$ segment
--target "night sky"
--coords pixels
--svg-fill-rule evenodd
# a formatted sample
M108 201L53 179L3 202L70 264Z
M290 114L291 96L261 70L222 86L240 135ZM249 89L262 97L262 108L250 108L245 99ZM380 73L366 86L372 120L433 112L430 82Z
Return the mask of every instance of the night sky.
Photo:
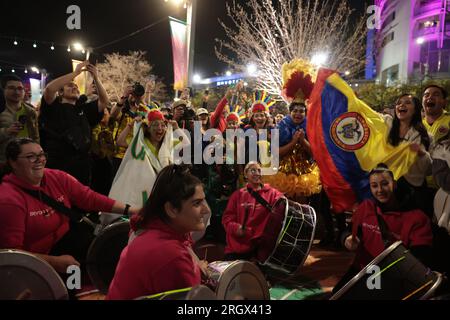
M92 47L97 47L122 37L170 15L185 21L186 11L162 0L134 0L122 1L92 0L88 1L64 0L54 1L46 0L0 1L0 67L3 73L10 73L12 62L23 65L33 65L47 69L52 78L71 71L71 58L81 59L82 55L74 52L67 53L67 44L77 41ZM215 38L226 38L223 30L218 21L219 18L227 22L225 0L198 0L195 52L195 71L205 76L212 76L216 73L224 73L227 66L217 60L214 52ZM149 62L154 66L153 73L162 78L168 86L173 82L172 56L169 24L167 19L150 29L128 39L102 49L97 53L101 54L115 52L126 53L131 50L142 50L147 52ZM66 12L67 7L73 3L81 7L82 24L80 31L69 31L66 26L66 21L69 16ZM14 37L39 41L55 42L55 51L50 50L51 44L39 45L36 49L32 47L33 42L20 41L18 46L13 46L13 41L3 37ZM361 12L371 0L350 0L352 7ZM25 76L22 70L17 70L18 76ZM57 44L65 44L64 48Z

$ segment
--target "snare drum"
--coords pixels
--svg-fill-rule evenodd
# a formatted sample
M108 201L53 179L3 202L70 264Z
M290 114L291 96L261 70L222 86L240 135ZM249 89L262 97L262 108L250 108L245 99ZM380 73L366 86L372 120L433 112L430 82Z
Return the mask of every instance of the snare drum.
M314 238L316 222L316 215L314 210L311 206L300 204L282 197L274 204L270 218L266 224L263 236L260 243L257 257L263 267L268 267L284 273L290 275L294 274L304 263L309 253Z
M208 270L210 274L210 281L208 285L215 291L218 300L269 300L270 297L268 285L262 273L255 264L245 261L241 261L219 261L213 262L208 265Z
M107 294L111 282L114 276L117 265L119 261L122 250L127 246L129 238L130 226L128 221L124 220L124 221L114 223L103 229L90 245L87 256L87 270L90 278L95 287L103 294Z
M432 271L426 267L405 248L401 241L397 241L384 251L335 294L329 299L334 300L407 300L426 299L431 298L439 287L443 280L442 275ZM379 267L379 283L375 275Z
M216 300L216 295L212 290L207 287L203 285L200 285L195 287L171 291L153 295L149 296L145 296L134 299L136 300Z
M45 261L29 253L18 250L0 250L0 300L67 300L69 296L65 285L63 281L56 271Z

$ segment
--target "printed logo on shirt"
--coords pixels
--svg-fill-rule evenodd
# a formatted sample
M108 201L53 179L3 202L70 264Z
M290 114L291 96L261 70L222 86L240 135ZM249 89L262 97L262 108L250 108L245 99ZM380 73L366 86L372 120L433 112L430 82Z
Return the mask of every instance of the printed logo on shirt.
M49 216L53 214L54 212L55 211L51 208L48 208L48 209L36 211L30 212L29 215L30 217L43 216Z
M29 216L32 217L40 216L44 216L48 217L54 214L55 212L56 211L52 208L50 207L44 210L35 211L29 212ZM63 203L65 198L64 195L59 196L61 197L56 198L57 201Z
M362 222L362 227L367 229L371 231L371 232L375 232L380 233L379 227L376 225L372 225L364 222L363 224Z

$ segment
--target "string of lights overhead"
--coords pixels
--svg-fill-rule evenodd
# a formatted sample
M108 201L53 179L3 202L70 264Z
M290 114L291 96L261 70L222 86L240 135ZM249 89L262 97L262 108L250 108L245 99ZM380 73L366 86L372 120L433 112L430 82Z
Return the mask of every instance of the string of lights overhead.
M60 43L52 41L46 41L30 39L20 37L16 37L0 35L0 40L3 40L7 42L10 42L11 46L19 48L31 48L35 49L42 48L47 48L51 51L59 50L62 49L68 52L81 52L82 54L86 54L86 50L83 45L79 43L65 44ZM13 73L22 72L25 74L38 74L41 72L38 67L26 64L19 64L15 62L8 61L4 61L0 60L0 73Z
M41 71L38 67L29 65L24 65L9 61L4 60L0 60L0 73L3 72L8 72L15 73L22 72L25 74L39 74L42 72Z
M81 48L75 44L64 44L53 41L46 41L31 39L24 38L13 36L15 37L0 35L0 39L10 40L11 45L16 46L28 47L36 49L39 48L43 48L47 47L49 50L54 51L58 48L66 49L65 50L70 53L73 49L77 51L82 51L83 55L85 53L85 49Z

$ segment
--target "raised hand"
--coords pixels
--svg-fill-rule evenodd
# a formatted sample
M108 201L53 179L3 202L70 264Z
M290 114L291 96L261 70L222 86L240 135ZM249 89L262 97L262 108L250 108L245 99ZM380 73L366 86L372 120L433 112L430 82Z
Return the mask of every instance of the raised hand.
M86 66L86 70L93 76L94 80L98 79L98 71L97 67L91 64L89 64Z
M89 64L89 60L88 62L87 60L77 65L74 72L78 75L82 73L82 72L87 70L86 68Z

